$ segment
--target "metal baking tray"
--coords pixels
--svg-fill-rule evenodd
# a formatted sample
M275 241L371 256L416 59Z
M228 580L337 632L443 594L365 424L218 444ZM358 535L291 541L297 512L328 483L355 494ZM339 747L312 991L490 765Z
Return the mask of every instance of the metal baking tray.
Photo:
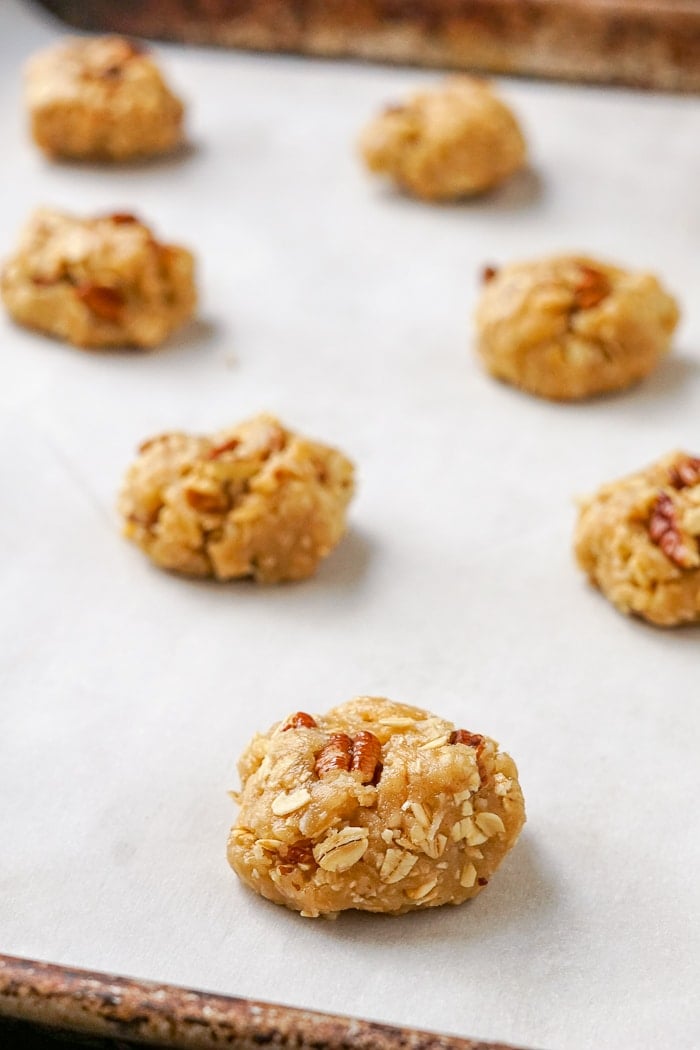
M346 1050L349 1046L361 1050L505 1050L503 1045L448 1037L349 1018L196 991L0 956L0 1036L48 1041L80 1037L90 1038L90 1045L113 1046L116 1038L120 1046L136 1044L176 1048L203 1048L232 1047L242 1050L264 1046L310 1050Z

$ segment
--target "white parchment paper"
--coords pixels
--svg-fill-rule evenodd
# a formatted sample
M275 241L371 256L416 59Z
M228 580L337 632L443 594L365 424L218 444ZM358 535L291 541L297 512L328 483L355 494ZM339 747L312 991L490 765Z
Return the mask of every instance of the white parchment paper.
M569 554L576 496L677 446L700 450L700 219L700 114L698 100L526 82L503 83L532 142L533 170L489 197L457 207L430 207L401 198L367 178L353 156L352 140L367 116L432 74L164 47L165 65L189 102L193 150L182 158L118 170L48 164L27 141L20 105L20 63L60 29L17 0L4 0L0 13L0 251L9 253L27 213L42 202L82 212L135 210L163 236L195 247L200 261L201 321L158 354L85 354L0 321L2 660L0 708L0 951L392 1022L561 1050L698 1047L700 640L697 630L659 631L622 617L586 585ZM530 818L519 844L487 891L471 905L393 919L348 914L334 923L305 920L256 898L240 886L224 861L236 757L251 734L294 709L321 711L358 693L378 693L429 708L499 739L519 763ZM169 428L216 429L263 409L347 451L358 463L359 487L348 538L312 582L274 589L189 582L159 572L121 538L113 504L121 475L141 438ZM579 249L660 273L685 306L676 352L650 381L626 395L570 406L535 401L484 377L469 348L479 267L560 249Z

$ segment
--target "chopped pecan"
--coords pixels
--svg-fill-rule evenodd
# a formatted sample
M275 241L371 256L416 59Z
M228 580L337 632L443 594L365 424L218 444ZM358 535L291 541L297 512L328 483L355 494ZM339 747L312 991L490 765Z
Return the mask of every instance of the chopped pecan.
M473 748L477 748L482 744L484 739L482 735L472 733L463 729L452 731L449 741L450 744L464 744Z
M316 728L317 724L313 717L305 712L299 711L289 716L282 729L283 732L291 729L310 728Z
M101 319L116 324L120 319L125 300L122 292L114 288L90 282L86 282L76 287L76 293L78 297L87 307L90 311Z
M481 275L482 283L488 283L496 277L498 273L498 268L491 265L486 265L482 268Z
M215 459L229 451L233 451L240 443L240 438L234 437L218 445L213 446L209 451L206 458L211 460Z
M307 839L302 839L290 846L281 847L280 856L284 863L279 867L283 874L287 874L291 873L293 866L305 864L315 864L313 853L313 843Z
M317 755L315 769L317 776L322 777L334 770L350 771L353 754L353 741L346 733L333 733L328 742Z
M379 740L372 732L364 731L357 734L352 744L352 753L351 770L359 772L362 783L373 783L378 769L381 765L382 748Z
M574 300L576 309L589 309L597 305L610 294L611 288L608 278L601 272L591 267L584 265L579 265L579 278L574 288Z
M489 880L484 877L478 877L477 880L478 885L482 887L488 885L488 881Z
M669 495L661 490L652 508L648 526L648 530L651 540L661 549L668 559L680 568L684 569L696 567L699 562L697 547L693 548L684 538L679 525L675 504Z
M700 483L700 457L694 457L688 456L679 461L671 468L670 475L670 482L673 487L679 490L688 487L692 487Z
M380 740L370 732L362 731L353 738L344 733L332 734L327 744L322 748L317 757L315 769L318 776L323 777L335 769L358 772L362 783L377 785L383 768L381 761L382 750Z
M652 510L649 522L649 533L651 538L655 543L660 544L663 537L675 524L675 508L671 499L664 491L659 493Z
M114 224L132 224L140 222L137 217L130 213L122 212L111 213L109 217Z
M184 488L184 496L190 507L201 513L220 513L228 509L228 502L224 492L216 486L206 488L193 485Z

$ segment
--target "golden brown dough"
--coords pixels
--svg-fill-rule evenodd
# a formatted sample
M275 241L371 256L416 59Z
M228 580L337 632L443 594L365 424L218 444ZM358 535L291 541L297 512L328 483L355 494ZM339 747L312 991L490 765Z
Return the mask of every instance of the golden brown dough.
M110 36L97 38L68 38L32 57L26 67L26 94L33 139L48 156L85 160L120 161L167 152L178 146L183 139L183 105L167 86L157 66L144 47L121 37Z
M416 93L404 103L388 107L368 124L360 138L360 151L370 171L390 177L402 188L417 197L430 201L457 199L490 189L524 166L526 159L525 141L515 116L486 81L466 76L453 76L437 87Z
M340 541L346 529L346 509L353 493L353 465L341 452L291 432L272 416L261 415L207 438L176 432L156 437L142 444L139 456L127 473L118 505L125 520L124 532L160 567L195 576L213 576L221 580L252 576L257 582L270 583L307 578Z
M185 248L158 243L149 228L130 214L114 214L86 220L51 209L39 209L31 218L21 237L19 248L3 269L1 280L2 299L16 322L87 349L121 346L148 348L158 345L192 316L196 305L193 256Z
M513 760L490 738L455 728L454 724L420 709L374 697L359 697L318 717L299 711L252 740L240 758L240 813L229 837L228 860L241 879L260 895L310 917L335 914L348 908L393 914L449 903L458 904L480 893L517 839L525 819L524 804Z
M477 350L490 374L541 397L563 400L572 400L626 388L649 374L669 350L671 338L680 316L676 302L651 274L629 272L584 256L561 255L528 262L513 263L498 270L489 267L485 272L486 283L476 312Z
M605 485L591 497L582 501L575 537L575 553L579 564L592 581L620 611L638 615L660 626L670 626L700 620L700 458L677 450L641 471Z

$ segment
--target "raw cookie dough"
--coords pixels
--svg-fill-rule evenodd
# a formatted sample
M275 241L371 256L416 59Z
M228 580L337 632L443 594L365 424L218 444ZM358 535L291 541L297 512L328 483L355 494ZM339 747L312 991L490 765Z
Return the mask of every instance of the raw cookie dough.
M197 576L213 576L221 580L252 576L257 582L271 583L308 578L342 538L346 528L346 508L353 494L353 465L341 452L290 432L274 417L262 415L207 438L176 432L158 436L142 444L139 457L128 471L118 504L125 520L124 534L136 543L159 567Z
M185 248L157 243L148 227L129 214L117 214L85 220L50 209L40 209L34 214L23 232L17 253L3 269L0 287L5 304L14 321L85 348L128 346L151 348L163 342L169 334L192 316L196 303L193 256Z
M673 452L645 470L605 485L592 497L582 502L575 537L575 554L582 569L620 611L636 614L660 626L671 626L700 619L700 459L681 452Z
M157 66L143 47L120 37L69 38L32 57L26 67L26 94L33 138L48 156L106 161L121 161L170 151L182 142L183 105L167 86Z
M389 106L366 127L360 138L360 151L369 169L373 172L389 176L402 188L417 197L433 201L457 199L490 189L524 166L526 159L525 140L513 112L495 95L488 82L466 76L452 76L438 87L416 93L403 104Z
M647 376L669 350L671 337L679 318L678 305L651 274L633 273L584 257L562 255L535 261L510 264L497 271L490 267L484 271L485 287L475 315L478 333L477 350L490 374L539 396L564 400L577 399L625 388Z
M351 909L394 914L449 903L458 904L480 893L517 839L526 817L515 764L490 738L458 729L450 722L422 710L375 697L359 697L318 717L299 711L250 742L238 764L242 785L239 817L229 836L228 860L240 878L260 895L312 918Z

